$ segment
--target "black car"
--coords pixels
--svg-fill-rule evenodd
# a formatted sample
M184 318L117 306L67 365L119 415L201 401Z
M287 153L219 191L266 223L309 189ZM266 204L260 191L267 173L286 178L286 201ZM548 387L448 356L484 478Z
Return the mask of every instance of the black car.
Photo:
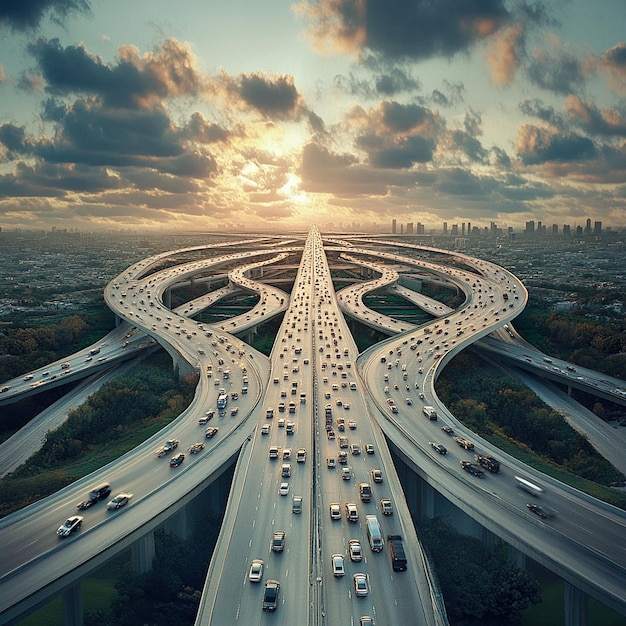
M182 464L186 456L182 453L180 453L171 458L169 463L171 467L177 467Z
M280 587L279 581L275 580L268 580L265 584L262 605L263 611L275 611L278 605L278 598Z

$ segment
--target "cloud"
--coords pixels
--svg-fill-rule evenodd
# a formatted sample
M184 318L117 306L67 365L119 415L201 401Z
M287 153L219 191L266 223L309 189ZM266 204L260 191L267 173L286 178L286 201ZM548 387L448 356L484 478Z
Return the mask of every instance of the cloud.
M607 74L611 85L618 93L626 93L626 43L622 42L604 53L601 58L599 65Z
M547 48L536 49L526 68L527 75L533 84L541 88L554 93L564 95L575 92L583 87L594 65L592 59L580 59L553 39Z
M492 42L486 52L487 61L490 71L491 80L495 85L503 87L511 84L521 64L524 51L524 28L521 23L517 23L494 35Z
M598 135L609 137L626 137L626 117L624 114L612 109L606 109L602 110L598 109L594 103L589 102L585 102L577 96L572 95L567 98L565 105L565 112L571 122L583 129L589 134Z
M3 0L0 4L0 26L4 25L14 31L26 30L36 28L45 16L49 15L53 21L60 23L72 13L90 13L90 2L86 0Z
M100 97L106 105L130 108L146 108L163 98L199 94L203 88L200 78L195 68L195 60L187 46L174 40L167 40L160 49L140 56L136 48L129 46L120 47L117 64L107 65L100 58L90 54L83 45L62 47L58 39L48 40L41 38L29 46L29 51L36 59L48 92L55 95L60 95L88 93Z
M395 101L383 101L376 109L364 110L356 107L352 113L350 122L355 126L355 143L358 148L366 153L370 162L374 167L398 169L411 168L414 164L431 161L436 147L436 141L442 123L438 116L426 107L418 104L402 104Z
M398 60L406 59L421 60L437 57L451 57L456 53L466 51L476 43L491 35L511 19L504 0L476 0L459 2L455 0L389 0L385 2L378 0L321 0L315 4L302 0L295 9L309 21L309 33L317 49L352 53L358 56L366 49L377 55Z
M562 115L556 112L553 107L544 104L544 102L540 99L534 99L532 100L525 100L520 103L519 106L520 111L527 115L535 117L556 127L557 128L564 128L566 125Z
M597 157L597 152L594 143L588 138L575 133L560 133L552 129L541 128L527 123L519 129L516 145L517 151L524 164L529 165L540 164L546 162L559 162L588 161Z

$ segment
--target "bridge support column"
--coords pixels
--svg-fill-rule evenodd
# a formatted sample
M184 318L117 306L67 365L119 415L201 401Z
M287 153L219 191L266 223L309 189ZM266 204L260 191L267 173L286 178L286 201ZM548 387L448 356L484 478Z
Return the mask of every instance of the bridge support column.
M520 569L525 570L526 566L527 559L525 554L518 549L511 545L507 543L507 551L509 560Z
M163 302L165 306L169 309L171 309L172 302L171 295L171 290L167 288L163 294Z
M64 590L62 594L63 618L64 626L83 626L83 604L81 586L80 582L79 582Z
M137 573L144 573L152 569L153 560L155 555L155 546L154 533L150 532L145 535L132 544L132 560L133 570Z
M422 516L431 519L435 517L435 501L436 493L434 488L423 480L421 482L420 497L420 507Z
M564 582L564 589L565 623L565 626L587 626L588 622L588 597L583 592L567 582Z
M185 506L172 516L166 520L163 526L165 531L181 539L185 540L189 538L189 521L187 513L187 506Z

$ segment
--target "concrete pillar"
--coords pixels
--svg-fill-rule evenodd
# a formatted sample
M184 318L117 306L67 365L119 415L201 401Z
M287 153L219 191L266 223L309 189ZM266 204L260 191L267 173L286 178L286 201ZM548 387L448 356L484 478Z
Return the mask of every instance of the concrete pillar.
M185 540L189 538L189 523L187 511L188 511L187 506L185 506L176 513L167 519L163 526L165 531L181 539Z
M588 626L588 600L587 595L569 583L565 581L564 588L565 626Z
M163 294L163 302L165 306L169 309L171 309L171 303L172 305L171 298L171 290L167 288Z
M81 582L79 582L64 590L62 594L63 616L64 626L83 626L83 606L81 586Z
M522 569L526 569L526 564L527 558L525 554L518 549L514 547L507 543L507 551L509 560L519 568Z
M431 519L435 517L435 491L433 487L424 481L420 479L420 504L421 516Z
M132 544L132 560L133 570L137 573L144 573L152 569L153 560L155 555L155 546L154 533L151 531Z

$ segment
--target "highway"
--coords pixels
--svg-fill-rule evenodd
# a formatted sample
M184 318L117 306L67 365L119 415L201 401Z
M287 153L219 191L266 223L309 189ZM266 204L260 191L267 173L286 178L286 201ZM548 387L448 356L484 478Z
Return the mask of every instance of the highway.
M211 563L197 623L262 622L268 619L288 624L308 614L308 623L358 623L359 616L372 613L380 623L434 623L437 619L419 546L382 431L439 491L487 527L528 553L544 555L554 570L579 583L581 588L623 609L626 574L625 514L532 471L466 431L438 400L433 385L442 367L459 351L510 322L525 306L526 290L514 276L495 265L467 257L464 262L476 272L363 247L363 240L349 247L352 262L381 268L381 278L342 290L336 297L320 233L313 228L303 245L260 247L160 269L158 264L174 252L142 260L111 281L104 292L107 303L126 322L97 346L67 359L72 366L63 369L63 361L23 383L24 394L34 392L31 383L69 369L72 376L104 368L137 352L132 345L141 341L144 349L161 343L182 371L198 375L197 393L190 407L166 429L109 466L24 510L0 520L0 535L7 550L0 571L0 617L19 612L19 601L32 593L44 597L47 585L63 588L59 576L88 572L82 564L110 554L116 544L126 545L165 518L165 508L180 506L228 461L238 455L236 478L216 553ZM456 285L466 298L458 310L439 313L442 318L418 328L367 310L360 299L364 293L393 283L398 275L391 265L418 268L436 280ZM222 325L199 324L191 318L216 297L206 296L171 312L164 304L165 289L220 265L229 268L230 287L258 293L260 302L248 312ZM84 528L61 543L53 532L93 486L106 479L114 490L133 493L129 506L107 513L104 503L85 512ZM404 536L409 571L395 574L391 569L386 548L379 554L370 550L363 522L365 514L376 514L384 533ZM444 422L475 443L477 451L492 453L504 463L501 474L479 479L461 470L460 461L474 459L439 428ZM246 272L299 254L299 269L291 295L247 278ZM284 311L285 316L269 360L232 334ZM387 332L392 338L359 355L340 309ZM261 610L262 585L248 581L249 562L256 558L265 560L264 581L271 577L281 582L278 611L271 616ZM527 495L515 488L514 475L530 477L546 489L542 499L557 512L551 521L542 520L526 511ZM154 452L167 439L179 439L182 451L198 440L207 447L174 469ZM202 427L197 420L214 407L221 388L230 395L227 409ZM355 572L367 573L371 589L366 598L356 598L351 579ZM362 542L364 560L352 563L346 545L351 538ZM285 550L278 554L269 548L274 530L285 530ZM331 555L344 555L345 577L332 576ZM369 482L373 493L370 504L360 501L358 484ZM441 418L432 423L420 413L424 404L435 406ZM359 522L346 521L345 503L357 504ZM389 498L395 513L383 517L380 498ZM330 405L334 439L327 438L326 405ZM564 364L550 364L555 375L571 376ZM341 520L331 520L329 510L333 503L340 504ZM292 513L293 495L302 497L302 514ZM446 444L448 455L437 454L428 442ZM214 438L204 439L205 426L220 427ZM282 463L291 463L291 476L280 479ZM381 469L382 483L373 483L371 469ZM295 458L298 448L306 450L306 461L299 464ZM278 446L279 459L269 459L269 446ZM278 495L281 481L289 483L288 495ZM19 396L18 380L5 395ZM348 437L348 448L339 448L339 436ZM294 435L278 422L293 422ZM361 445L361 454L353 454L350 444ZM348 452L345 466L338 461L342 451ZM607 389L622 390L603 377ZM281 459L286 447L291 449L291 459ZM327 458L336 458L335 468L327 467ZM339 431L339 417L345 419L345 430ZM326 249L336 254L343 250L332 245ZM364 451L371 442L373 455Z

